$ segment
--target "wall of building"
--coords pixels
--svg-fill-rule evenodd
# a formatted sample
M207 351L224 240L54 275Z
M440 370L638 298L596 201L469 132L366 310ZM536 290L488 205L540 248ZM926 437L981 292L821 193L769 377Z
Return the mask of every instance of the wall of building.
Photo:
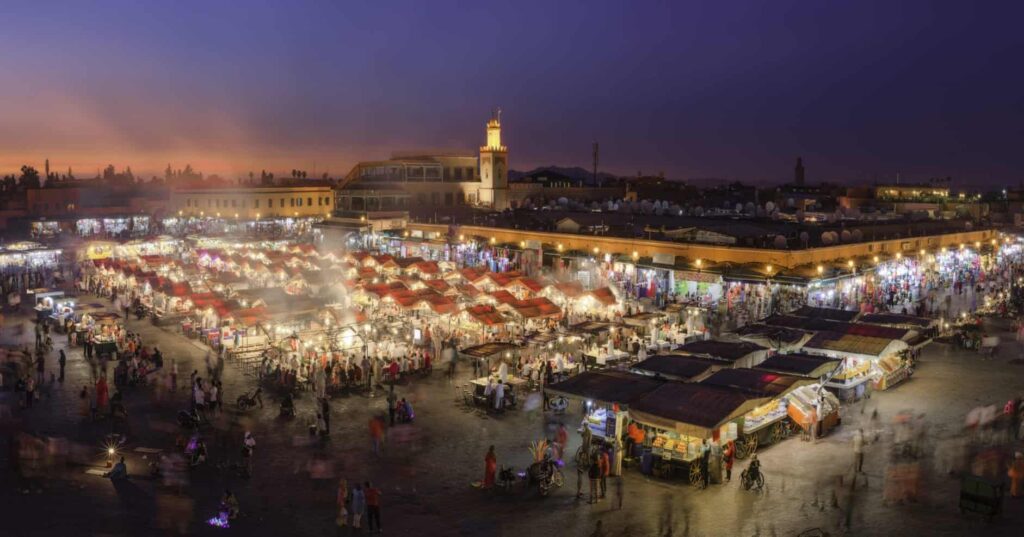
M635 252L641 257L652 257L656 254L667 254L692 260L701 259L713 262L761 263L790 268L802 265L825 263L879 255L891 255L897 252L917 252L921 249L935 251L941 247L954 248L962 244L972 244L978 241L987 242L996 237L996 231L988 229L922 237L866 242L800 250L781 250L670 242L602 236L580 235L476 226L459 226L458 233L470 237L494 238L498 243L518 243L522 241L537 241L543 244L545 250L557 250L558 244L565 250L591 251L596 246L600 252L629 256ZM422 231L425 235L431 233L448 234L448 225L410 223L408 228Z
M246 219L265 218L326 216L335 206L335 193L328 185L323 187L258 187L195 189L185 189L172 191L166 213L171 214L179 213L188 216L220 216L226 218L237 217Z

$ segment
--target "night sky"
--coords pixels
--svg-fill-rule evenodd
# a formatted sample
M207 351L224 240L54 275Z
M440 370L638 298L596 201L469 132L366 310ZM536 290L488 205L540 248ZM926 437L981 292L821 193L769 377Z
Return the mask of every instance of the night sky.
M203 171L230 175L259 170L345 173L358 160L384 157L403 149L473 150L483 142L483 126L493 108L501 106L512 167L520 170L547 164L589 166L592 141L601 141L603 170L625 174L663 172L675 180L712 177L767 182L790 178L795 156L803 155L810 180L867 181L901 175L907 180L952 175L957 184L1016 185L1024 176L1024 2L763 1L759 2L515 1L148 2L135 0L98 2L3 2L0 6L0 171L8 173L27 161L40 167L47 156L56 170L72 165L82 176L109 162L149 174L189 162Z

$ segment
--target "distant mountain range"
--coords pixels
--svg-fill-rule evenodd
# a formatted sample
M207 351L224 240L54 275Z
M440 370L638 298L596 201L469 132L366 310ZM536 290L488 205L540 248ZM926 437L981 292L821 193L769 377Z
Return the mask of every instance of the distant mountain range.
M593 182L593 175L592 171L579 167L544 166L528 171L509 170L509 181L521 181L525 178L530 178L542 176L546 176L550 179L556 179L561 178L573 181L582 181L588 184ZM618 176L609 173L599 172L598 176L601 181L605 181L618 179Z

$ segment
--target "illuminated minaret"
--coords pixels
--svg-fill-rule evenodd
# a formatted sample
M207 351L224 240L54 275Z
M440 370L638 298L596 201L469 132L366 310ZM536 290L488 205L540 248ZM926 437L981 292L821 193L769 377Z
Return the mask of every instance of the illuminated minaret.
M481 183L480 190L480 202L497 210L503 210L508 208L508 150L501 142L501 128L500 117L501 113L500 108L495 115L486 125L487 133L487 144L480 148L479 162Z

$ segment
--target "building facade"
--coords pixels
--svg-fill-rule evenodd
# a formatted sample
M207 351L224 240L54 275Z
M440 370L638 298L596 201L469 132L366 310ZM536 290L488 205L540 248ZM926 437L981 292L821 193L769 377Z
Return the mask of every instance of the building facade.
M247 186L207 188L186 188L172 190L168 207L168 213L186 216L252 219L269 218L302 218L322 216L328 216L335 207L335 193L330 184L321 185L283 186Z
M487 144L480 148L479 155L424 154L411 154L397 155L388 160L359 162L347 175L341 185L339 209L347 210L402 210L416 207L435 206L481 205L500 210L508 208L508 148L501 144L501 127L499 119L495 118L487 123Z

